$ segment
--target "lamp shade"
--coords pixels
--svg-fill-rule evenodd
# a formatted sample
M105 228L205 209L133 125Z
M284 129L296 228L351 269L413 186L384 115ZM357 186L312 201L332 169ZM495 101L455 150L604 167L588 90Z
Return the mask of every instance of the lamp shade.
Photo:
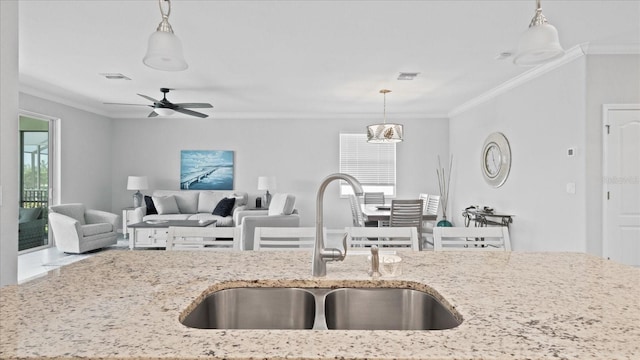
M127 186L127 190L144 190L148 189L148 180L147 176L129 176L128 179Z
M395 143L403 141L403 125L399 124L389 123L382 123L378 124L367 125L367 142L372 143Z
M521 36L516 53L513 60L516 65L527 66L534 66L557 58L563 55L564 51L560 44L557 30L554 26L547 23L538 25L530 26L526 32Z
M259 176L258 181L258 190L275 190L276 186L276 181L275 177L265 176Z
M173 71L179 71L187 69L188 65L184 59L181 41L179 39L173 32L159 30L156 31L149 37L147 53L143 59L144 64L156 70Z

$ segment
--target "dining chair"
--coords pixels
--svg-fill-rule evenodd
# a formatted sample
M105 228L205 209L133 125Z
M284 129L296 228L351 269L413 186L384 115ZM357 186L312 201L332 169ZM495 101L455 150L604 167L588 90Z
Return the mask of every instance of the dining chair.
M454 250L463 251L511 251L511 246L508 228L504 226L494 226L490 227L438 227L434 228L434 251Z
M418 235L418 239L422 240L422 220L424 203L422 199L411 199L409 200L392 200L391 205L389 227L415 227ZM420 251L422 248L422 241L420 241Z
M173 226L168 228L166 247L167 251L176 250L240 250L240 239L238 227L176 227Z
M256 227L254 235L254 250L259 251L297 250L312 251L315 239L315 227Z
M363 198L365 205L385 205L385 197L384 192L365 192ZM367 221L364 226L370 226L377 227L388 226L388 221Z
M363 215L361 206L357 196L353 194L349 195L350 206L352 214L352 218L353 226L358 227L364 227L365 225L364 215Z
M430 215L437 215L438 213L440 202L440 195L437 195L421 193L418 197L424 201L424 206L423 213ZM433 229L436 225L436 220L423 220L422 225L422 229L423 243L433 246Z
M348 234L347 241L348 250L362 250L376 244L381 248L408 248L414 250L419 250L419 239L416 227L347 227L344 231Z

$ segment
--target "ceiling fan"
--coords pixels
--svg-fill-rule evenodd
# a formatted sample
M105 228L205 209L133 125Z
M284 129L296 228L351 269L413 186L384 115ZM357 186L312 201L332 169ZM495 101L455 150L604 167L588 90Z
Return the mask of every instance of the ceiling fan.
M166 95L173 89L165 88L160 88L160 91L164 94L162 100L157 100L144 94L136 94L154 103L152 105L117 103L103 103L110 105L123 105L146 106L150 107L154 109L147 117L155 117L159 115L164 116L173 114L175 112L197 117L205 118L209 115L187 109L189 108L214 108L210 103L173 103L166 99Z

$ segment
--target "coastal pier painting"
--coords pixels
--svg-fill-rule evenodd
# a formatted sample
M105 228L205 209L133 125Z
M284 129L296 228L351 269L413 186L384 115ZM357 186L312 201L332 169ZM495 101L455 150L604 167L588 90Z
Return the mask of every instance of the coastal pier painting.
M181 150L181 157L180 182L180 188L184 190L188 189L197 190L233 190L234 162L234 151L208 150Z

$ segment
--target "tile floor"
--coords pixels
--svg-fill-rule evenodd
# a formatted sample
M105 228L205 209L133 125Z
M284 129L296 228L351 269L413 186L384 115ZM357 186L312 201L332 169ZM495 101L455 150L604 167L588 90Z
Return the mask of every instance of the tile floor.
M86 258L91 256L100 250L83 254L67 254L54 247L19 255L18 258L18 283L20 284L39 277L44 276L47 272ZM123 238L121 234L118 239L118 243L112 247L124 248L128 247L128 240Z

